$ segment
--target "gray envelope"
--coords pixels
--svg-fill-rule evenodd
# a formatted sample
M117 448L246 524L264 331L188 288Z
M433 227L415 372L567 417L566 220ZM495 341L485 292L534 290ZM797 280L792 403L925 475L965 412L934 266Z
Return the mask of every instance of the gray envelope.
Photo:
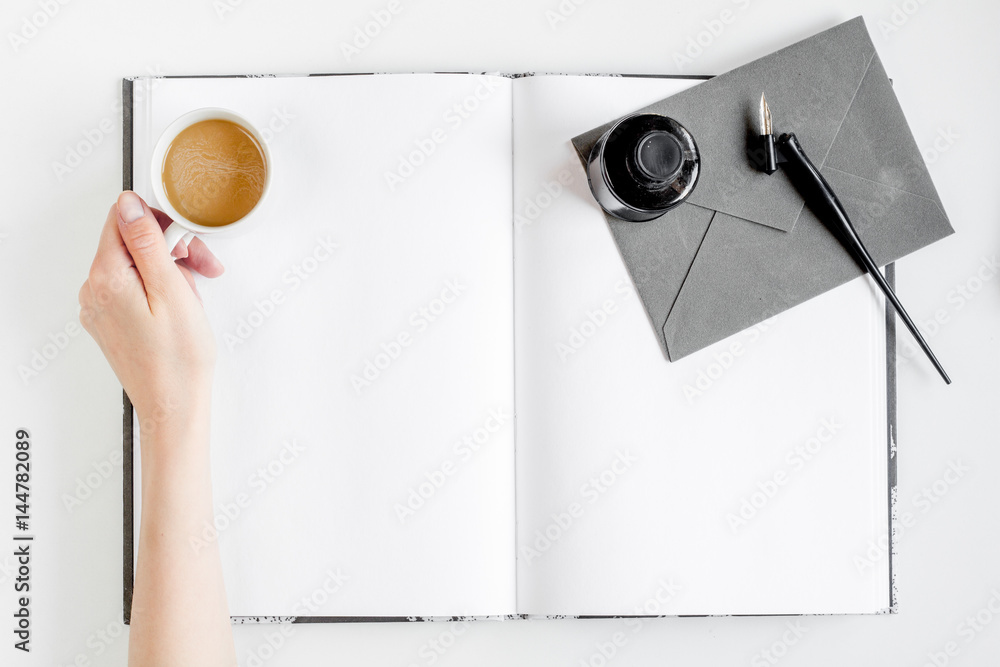
M748 154L757 131L759 98L765 92L774 120L774 133L793 132L836 193L879 267L954 233L861 16L640 110L672 116L693 133L702 157L702 173L689 201L651 222L633 223L605 217L667 358L674 361L853 279L864 272L807 207L782 170L770 176L755 169ZM610 123L572 139L583 161Z

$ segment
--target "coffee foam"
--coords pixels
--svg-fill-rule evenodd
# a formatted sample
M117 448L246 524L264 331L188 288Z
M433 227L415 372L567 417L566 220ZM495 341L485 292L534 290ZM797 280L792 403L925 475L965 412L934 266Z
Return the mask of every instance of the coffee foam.
M170 202L180 215L194 223L206 226L221 226L233 223L248 214L258 202L263 193L267 168L262 150L254 137L246 128L227 120L214 119L198 122L181 131L170 144L164 158L162 177L165 191Z

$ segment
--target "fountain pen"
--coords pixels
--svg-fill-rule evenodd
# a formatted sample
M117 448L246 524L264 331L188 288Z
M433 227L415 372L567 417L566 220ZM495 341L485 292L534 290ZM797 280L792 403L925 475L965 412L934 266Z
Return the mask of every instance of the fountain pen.
M781 165L803 197L806 204L849 252L860 266L870 274L946 384L951 384L951 380L908 314L885 279L860 238L850 219L830 185L809 159L794 133L788 132L781 134L775 141L771 127L772 122L770 110L762 94L760 105L761 139L765 157L762 169L770 175ZM779 161L775 153L775 145L785 160Z

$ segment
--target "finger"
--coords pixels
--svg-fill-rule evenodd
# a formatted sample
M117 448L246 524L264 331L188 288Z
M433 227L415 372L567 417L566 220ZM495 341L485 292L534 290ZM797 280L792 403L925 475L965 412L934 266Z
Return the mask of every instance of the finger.
M187 244L182 237L177 243L171 252L171 256L176 259L183 259L188 257L189 252Z
M78 294L78 302L81 309L81 312L89 309L92 302L92 289L88 280L82 286Z
M186 260L180 260L175 264L177 265L189 286L199 301L203 303L199 292L198 292L194 278L186 263Z
M93 308L94 300L93 291L89 281L86 281L79 291L78 298L80 309L78 317L81 324L87 332L94 336L94 330L92 326L95 314Z
M168 226L172 223L172 219L167 214L160 210L152 207L149 207L161 229L165 231ZM188 251L187 244L182 238L177 244L171 252L171 256L178 259L184 258L188 256Z
M134 265L133 259L128 250L120 234L118 223L118 207L116 202L110 209L104 226L102 230L97 250L91 271L103 275L109 275L128 267Z
M172 221L168 214L167 214L161 210L154 207L149 207L158 223L161 225L161 229L165 229Z
M217 258L200 238L195 237L187 247L187 256L184 264L204 276L210 278L214 278L222 275L225 269L221 261Z
M118 224L118 211L117 203L111 207L100 237L98 249L91 267L90 274L91 287L102 295L111 292L116 292L134 283L140 283L134 261L121 236Z
M89 281L84 282L81 288L78 293L78 302L81 307L85 306L90 303L90 298L92 293Z
M194 237L189 244L182 239L172 254L176 259L187 258L186 266L206 277L211 278L217 277L223 273L225 269L221 262L198 237ZM160 210L151 207L152 212L163 230L171 224L172 220L167 214Z
M127 190L118 197L118 225L121 236L143 281L147 296L164 296L177 278L176 268L167 248L163 233L153 213L137 194Z

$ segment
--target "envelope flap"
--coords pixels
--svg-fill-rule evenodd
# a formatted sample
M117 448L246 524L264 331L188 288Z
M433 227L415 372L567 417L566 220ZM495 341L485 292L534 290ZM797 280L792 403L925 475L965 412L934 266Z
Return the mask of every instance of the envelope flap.
M907 124L900 121L905 117L879 57L875 54L848 113L821 168L825 172L831 168L905 192L931 199L943 210L940 199L923 160L921 152Z
M758 101L764 92L775 119L775 132L794 131L818 163L822 163L848 112L875 52L863 20L859 17L721 75L641 110L674 117L692 132L702 157L702 171L689 203L785 231L791 230L803 207L803 200L786 177L762 177L752 162L756 138L759 134Z

